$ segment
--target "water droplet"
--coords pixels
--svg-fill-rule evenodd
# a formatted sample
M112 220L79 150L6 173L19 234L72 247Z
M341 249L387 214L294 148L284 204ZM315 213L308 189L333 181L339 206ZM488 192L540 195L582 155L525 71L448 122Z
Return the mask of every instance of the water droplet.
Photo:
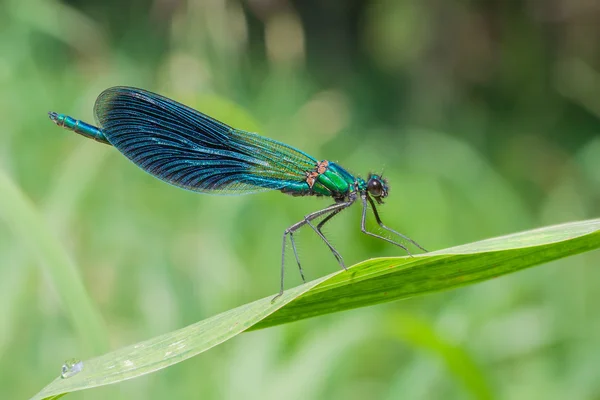
M83 362L77 359L68 359L70 360L66 360L62 367L61 372L61 378L65 379L73 376L77 374L83 370Z

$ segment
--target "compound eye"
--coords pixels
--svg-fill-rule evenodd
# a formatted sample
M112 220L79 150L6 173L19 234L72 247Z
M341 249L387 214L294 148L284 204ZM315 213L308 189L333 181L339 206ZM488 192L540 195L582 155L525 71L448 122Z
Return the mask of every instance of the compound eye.
M369 193L370 194L375 197L381 197L383 193L383 186L381 182L377 179L370 179L368 182L367 188Z

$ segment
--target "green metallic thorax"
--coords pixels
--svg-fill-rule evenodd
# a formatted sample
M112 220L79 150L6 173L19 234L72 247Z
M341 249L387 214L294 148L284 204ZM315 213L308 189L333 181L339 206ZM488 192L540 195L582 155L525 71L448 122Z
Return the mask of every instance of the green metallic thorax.
M354 190L355 182L365 185L363 180L354 176L340 166L330 161L326 171L318 176L312 189L315 194L337 198L343 198L350 192Z
M315 171L306 171L307 177L306 181L298 182L290 182L280 191L293 196L308 196L313 195L331 197L337 200L342 200L348 197L351 192L366 190L366 182L361 178L353 175L337 164L329 161L323 161L315 165ZM325 162L327 166L324 172L318 173L319 168ZM314 182L311 181L314 177Z

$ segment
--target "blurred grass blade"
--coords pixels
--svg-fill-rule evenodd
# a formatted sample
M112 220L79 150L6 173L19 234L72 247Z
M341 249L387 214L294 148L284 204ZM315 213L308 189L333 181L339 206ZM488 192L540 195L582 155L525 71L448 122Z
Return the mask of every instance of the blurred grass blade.
M101 150L92 142L84 141L77 150L71 152L63 164L58 170L50 191L43 203L37 208L42 210L48 224L58 236L65 238L62 228L69 225L81 199L100 170L100 165L109 153ZM14 304L22 293L30 293L25 288L28 283L28 277L36 265L34 261L36 254L27 250L32 246L24 243L23 244L5 249L3 255L5 266L18 265L18 268L5 268L0 281L0 355L1 355L6 342L17 327L12 323L7 323L18 314ZM97 349L99 354L107 350L103 349ZM59 286L52 283L53 288ZM83 341L82 346L88 346ZM84 339L78 332L78 336Z
M90 58L98 57L105 52L105 41L101 29L95 21L73 7L54 1L43 1L37 0L24 2L15 0L8 2L8 11L11 16L22 23L24 27L28 27L46 34L66 43L74 48L79 52ZM68 25L63 21L69 21Z
M85 361L83 371L68 379L57 378L32 399L41 399L60 394L120 382L167 367L198 354L244 331L258 329L320 315L414 296L457 287L493 278L546 262L600 247L600 220L589 220L533 230L412 257L393 257L368 260L355 265L347 272L341 271L289 290L272 305L270 297L250 303L173 332Z
M56 238L49 230L46 223L32 202L11 180L4 172L0 170L0 217L5 219L22 241L46 268L45 269L51 278L61 302L68 312L82 342L91 353L101 353L108 348L108 336L102 319L87 293L77 269L74 265L66 252Z
M448 340L437 332L430 322L409 314L398 313L389 318L383 330L389 332L392 336L410 344L415 347L425 350L442 360L447 370L455 376L458 382L462 383L475 399L492 399L497 398L487 381L486 376L465 348Z

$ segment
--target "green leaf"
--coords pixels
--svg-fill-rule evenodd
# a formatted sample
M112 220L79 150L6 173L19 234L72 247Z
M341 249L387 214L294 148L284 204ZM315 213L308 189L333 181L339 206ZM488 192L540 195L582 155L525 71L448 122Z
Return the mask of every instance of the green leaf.
M259 329L334 312L396 300L461 286L493 278L553 260L595 249L600 247L600 219L553 226L492 239L421 255L372 259L356 264L347 271L338 272L286 291L283 296L272 303L270 297L250 303L173 332L85 361L82 372L67 379L57 378L32 399L41 399L60 394L120 382L167 367L203 352L245 331Z

